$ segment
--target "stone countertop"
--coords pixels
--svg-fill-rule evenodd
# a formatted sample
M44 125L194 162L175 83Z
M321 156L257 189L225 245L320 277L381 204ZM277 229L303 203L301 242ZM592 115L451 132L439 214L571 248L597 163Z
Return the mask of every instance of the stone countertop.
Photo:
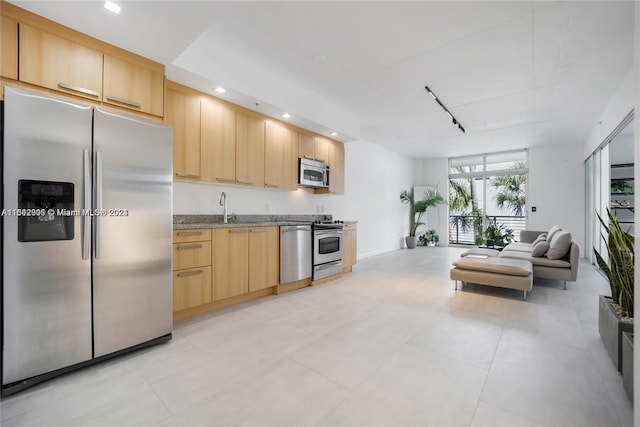
M239 221L235 222L230 222L226 224L222 223L200 222L202 223L173 223L173 229L176 230L188 229L205 228L203 229L209 228L211 229L224 228L259 227L277 226L298 225L308 225L312 224L312 221L305 222L305 221L296 222L286 221L277 221L269 222L271 221L259 222L246 222Z
M228 224L224 224L222 220L222 215L173 215L173 229L178 230L182 229L205 228L227 228L250 227L257 227L310 224L317 220L322 220L331 219L331 215L321 215L230 215Z
M321 215L238 215L230 216L228 224L222 223L222 215L173 215L173 229L176 230L202 228L208 228L212 229L219 228L262 227L275 226L282 226L311 224L317 220L331 220L332 215ZM354 224L358 221L343 221L345 223Z

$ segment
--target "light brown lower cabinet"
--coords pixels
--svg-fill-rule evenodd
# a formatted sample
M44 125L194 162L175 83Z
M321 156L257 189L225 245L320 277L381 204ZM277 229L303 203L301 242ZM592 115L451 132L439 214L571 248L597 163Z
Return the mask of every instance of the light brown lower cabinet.
M173 312L178 311L209 303L212 301L211 270L211 266L182 270L173 272Z
M279 283L279 227L238 227L211 229L174 230L173 271L173 313L179 312L176 318L183 318L268 294L270 288L275 288Z
M212 299L211 260L211 229L192 229L188 230L173 230L173 311L176 312L210 303Z
M213 265L214 269L213 278L213 296L216 301L240 295L249 292L248 260L249 256L248 250L249 248L249 228L226 228L214 230L214 238Z
M251 292L275 286L279 283L279 227L255 227L249 229L249 291Z
M352 266L357 263L357 225L354 223L345 223L343 227L343 273L352 272Z

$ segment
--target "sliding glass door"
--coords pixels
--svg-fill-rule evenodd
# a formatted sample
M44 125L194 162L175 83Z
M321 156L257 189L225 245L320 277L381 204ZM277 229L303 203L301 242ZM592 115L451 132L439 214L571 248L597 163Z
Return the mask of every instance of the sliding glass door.
M585 219L586 223L585 238L586 249L584 255L592 264L596 263L594 249L606 258L607 254L603 237L603 228L598 218L598 214L606 221L608 209L614 214L624 230L634 234L635 185L634 180L634 155L633 112L631 112L585 162Z

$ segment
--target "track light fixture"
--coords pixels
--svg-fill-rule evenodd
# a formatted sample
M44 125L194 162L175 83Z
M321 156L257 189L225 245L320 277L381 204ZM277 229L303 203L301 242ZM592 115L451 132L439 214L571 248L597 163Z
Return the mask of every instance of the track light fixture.
M439 105L447 114L451 119L453 124L457 125L458 129L462 131L464 133L466 133L465 129L440 100L433 92L428 86L425 86L426 91L428 92Z

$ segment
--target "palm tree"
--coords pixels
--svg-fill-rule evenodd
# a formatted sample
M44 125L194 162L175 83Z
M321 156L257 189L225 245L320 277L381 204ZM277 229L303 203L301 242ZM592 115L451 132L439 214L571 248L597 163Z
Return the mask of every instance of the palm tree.
M482 239L482 214L479 208L475 189L474 178L462 178L449 181L449 202L452 212L459 215L451 218L453 225L457 225L464 231L474 228L474 241L477 242ZM456 168L458 173L466 173L473 172L475 168L474 166L461 166Z
M525 191L526 179L526 174L517 174L513 175L507 175L495 177L492 182L493 187L497 189L496 200L498 207L508 209L516 216L523 216L526 204L526 195ZM512 167L512 169L522 169L526 168L525 162L519 162Z
M429 207L435 207L440 204L446 203L444 197L435 189L427 189L423 195L422 199L415 202L412 190L405 190L401 192L400 197L401 202L409 204L410 208L410 236L415 236L416 230L419 226L425 224L420 220Z

